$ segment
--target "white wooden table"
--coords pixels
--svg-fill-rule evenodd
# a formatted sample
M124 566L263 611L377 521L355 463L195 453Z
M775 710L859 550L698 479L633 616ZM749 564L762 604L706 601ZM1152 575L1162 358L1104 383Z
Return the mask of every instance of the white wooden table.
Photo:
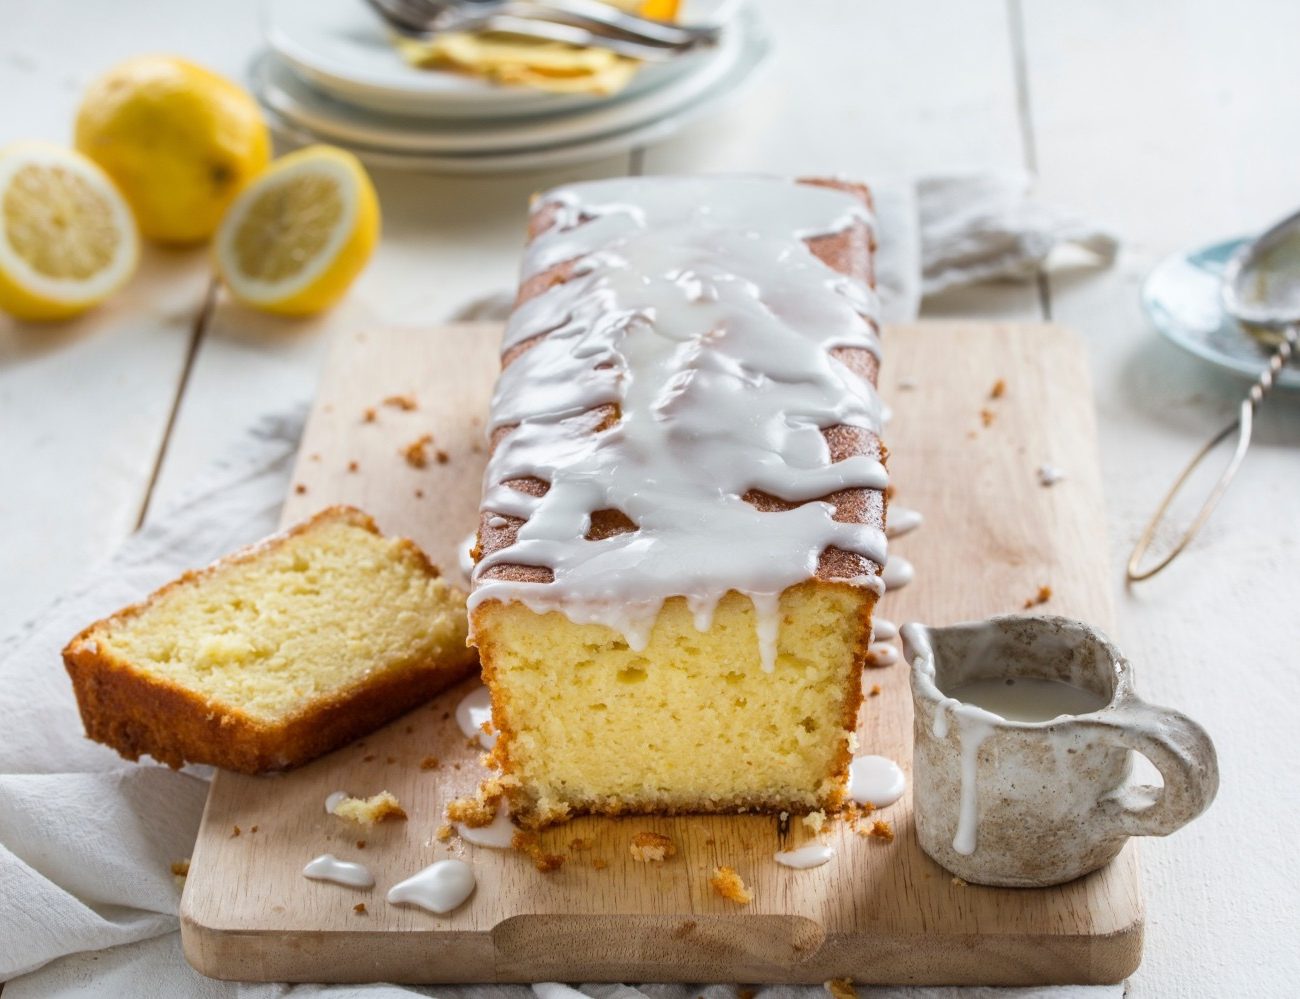
M1139 666L1141 690L1152 700L1177 705L1208 725L1221 751L1223 791L1208 816L1170 839L1144 845L1149 919L1145 962L1132 983L1137 996L1294 995L1300 975L1297 913L1300 740L1296 738L1300 578L1300 403L1282 397L1265 410L1251 457L1209 529L1176 567L1132 594L1123 589L1121 563L1152 504L1192 449L1227 418L1243 387L1159 341L1138 310L1138 283L1153 261L1174 248L1260 228L1300 202L1298 57L1300 6L1291 0L1204 0L866 3L861 0L767 0L765 13L778 41L774 66L740 108L664 144L563 172L478 180L376 173L386 228L377 257L345 304L326 317L296 324L260 317L222 300L206 321L198 321L208 277L205 253L149 251L132 286L107 307L67 326L44 329L0 322L0 634L19 628L226 448L256 414L311 395L328 331L371 322L441 320L469 297L511 285L528 193L575 176L730 170L882 176L972 165L1033 170L1041 197L1109 222L1127 241L1121 260L1111 271L1043 275L1036 284L980 287L926 302L926 315L1052 319L1076 328L1089 342L1097 394L1121 643ZM5 5L0 22L0 138L68 139L80 91L93 74L140 51L175 51L239 78L258 44L257 4L251 0L50 1Z

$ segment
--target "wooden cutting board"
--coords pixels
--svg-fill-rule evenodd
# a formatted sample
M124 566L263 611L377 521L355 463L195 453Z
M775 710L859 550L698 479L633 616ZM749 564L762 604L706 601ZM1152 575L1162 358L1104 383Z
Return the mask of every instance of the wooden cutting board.
M182 902L182 933L187 959L203 973L225 979L355 982L664 981L809 982L847 976L860 983L1017 984L1121 981L1140 960L1143 918L1137 860L1132 844L1106 870L1051 889L995 889L962 885L922 854L915 841L909 796L881 812L898 834L891 844L836 823L824 837L838 850L832 863L805 872L777 866L772 853L810 837L797 821L783 842L774 816L582 819L546 832L543 846L569 858L557 873L539 874L524 855L434 840L447 800L472 791L483 772L451 714L472 680L369 737L289 774L256 778L218 772L212 786ZM943 624L1018 610L1046 584L1053 594L1043 609L1111 626L1110 583L1091 394L1082 350L1073 336L1058 327L964 322L890 327L881 390L895 412L887 433L897 503L923 510L925 525L892 545L916 564L916 582L885 597L879 612L888 619ZM474 527L484 461L483 420L497 368L498 326L378 329L335 342L303 442L283 519L293 522L330 503L354 503L375 515L384 530L413 536L452 579L458 576L457 547ZM881 687L864 705L859 733L863 749L892 757L910 772L912 719L907 670L902 664L866 672L865 684ZM395 882L448 854L473 864L479 887L466 905L445 917L387 904L384 893ZM336 789L365 795L387 788L402 801L411 818L365 831L324 813L323 800ZM324 851L368 864L378 883L361 891L304 879L303 864ZM662 866L632 862L628 842L641 829L671 835L680 853ZM719 863L735 867L755 894L744 908L714 895L706 879ZM415 468L399 452L430 433L429 465ZM1050 461L1069 475L1052 489L1039 485L1035 469ZM408 411L383 400L407 393L418 403ZM569 850L578 837L594 840L591 850Z

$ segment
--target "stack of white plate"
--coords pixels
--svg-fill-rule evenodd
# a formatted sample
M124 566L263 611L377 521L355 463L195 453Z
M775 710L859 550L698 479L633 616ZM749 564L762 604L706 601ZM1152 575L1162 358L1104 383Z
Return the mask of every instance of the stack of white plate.
M621 93L613 97L555 94L523 87L501 86L455 72L415 68L401 60L383 24L362 0L267 0L263 20L267 47L251 68L253 87L273 126L283 137L298 143L325 142L347 148L372 165L450 173L490 173L566 165L660 141L687 123L718 108L748 81L766 58L770 46L753 11L734 0L694 0L685 4L684 21L712 21L725 16L727 27L717 45L643 67Z

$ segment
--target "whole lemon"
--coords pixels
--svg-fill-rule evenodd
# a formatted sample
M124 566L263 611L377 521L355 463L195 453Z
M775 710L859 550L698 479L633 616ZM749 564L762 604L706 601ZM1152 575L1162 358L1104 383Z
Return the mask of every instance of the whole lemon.
M254 99L234 82L178 57L153 55L134 58L119 64L89 87L78 114L75 129L75 146L102 167L122 190L144 236L163 243L186 244L205 241L215 230L227 206L243 186L266 166L270 157L270 136Z

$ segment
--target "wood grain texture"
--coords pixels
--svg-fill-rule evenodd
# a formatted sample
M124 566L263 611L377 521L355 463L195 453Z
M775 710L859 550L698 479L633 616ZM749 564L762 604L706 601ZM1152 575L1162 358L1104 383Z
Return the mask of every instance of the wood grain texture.
M547 831L542 844L569 857L561 871L542 875L523 855L435 841L446 801L471 790L483 772L449 714L470 684L451 692L364 740L289 775L254 779L219 772L213 784L182 904L182 934L188 960L208 975L239 979L335 981L709 980L815 982L845 975L863 983L1015 984L1120 981L1140 958L1143 919L1135 850L1130 846L1110 867L1071 884L1038 891L956 885L915 844L908 798L881 812L898 833L893 843L862 837L838 822L825 834L839 854L824 867L798 873L775 865L772 852L810 837L797 821L783 840L775 816L584 819ZM891 619L945 623L1016 610L1045 583L1054 593L1046 609L1111 625L1105 535L1089 384L1080 348L1071 334L1050 326L945 323L889 328L881 388L896 413L887 433L897 502L924 510L926 525L893 544L917 566L917 582L884 598L880 613ZM370 510L385 529L413 536L451 574L457 543L473 526L483 460L482 419L496 371L497 328L489 326L381 330L336 340L305 440L284 518L293 521L330 502L351 502ZM859 733L864 750L889 755L909 770L911 714L906 669L901 665L867 672L864 683L882 688L864 707ZM386 904L384 894L393 883L449 853L473 863L479 886L467 905L445 917ZM323 800L334 789L368 794L392 790L410 813L409 821L363 830L324 813ZM323 851L370 865L377 888L361 892L302 878L302 865ZM671 835L680 853L661 867L631 862L627 844L642 829ZM735 867L756 894L752 906L738 907L712 893L707 877L718 863ZM397 452L426 432L449 462L412 469ZM1069 467L1071 479L1049 490L1036 483L1035 468L1048 461ZM412 412L381 404L383 397L411 391L420 403ZM591 850L569 851L577 836L594 840ZM988 399L996 380L1007 383L1003 398ZM420 769L428 755L440 759L437 769Z

